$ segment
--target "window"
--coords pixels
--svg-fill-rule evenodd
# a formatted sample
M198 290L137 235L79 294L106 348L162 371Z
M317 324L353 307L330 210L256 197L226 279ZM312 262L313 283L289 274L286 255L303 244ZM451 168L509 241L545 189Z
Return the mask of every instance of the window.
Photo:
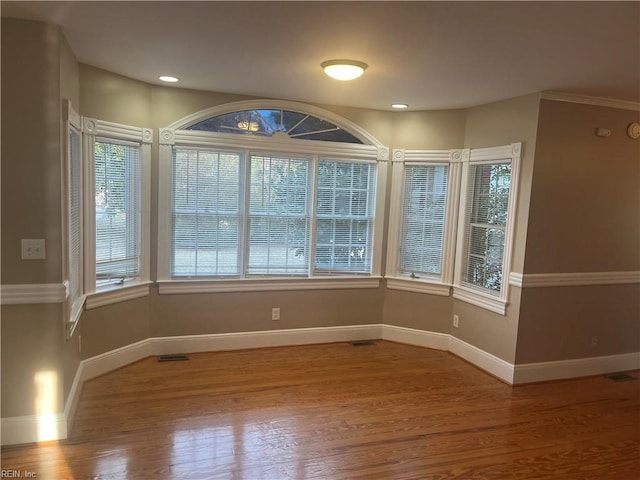
M82 166L81 122L80 117L72 108L70 102L65 100L63 110L66 132L66 159L64 168L65 188L65 206L66 240L65 281L68 292L67 301L65 305L68 337L72 335L81 313L85 298L83 280L83 244L82 239L83 235L82 188L83 171Z
M250 275L308 274L309 268L310 194L311 160L303 158L263 155L252 155L250 165L249 206L249 226L248 253L246 273Z
M458 254L456 261L456 276L454 297L470 302L501 314L505 314L512 240L514 225L515 203L517 184L517 174L521 148L521 143L500 147L469 150L468 158L464 164L459 223Z
M375 177L375 166L371 164L340 161L321 160L318 167L317 212L317 236L315 248L315 268L318 273L352 272L357 273L370 273L372 261L372 229L374 217Z
M85 281L87 293L93 294L87 301L87 309L109 303L112 299L123 300L148 294L149 272L148 266L149 250L149 166L151 134L150 130L116 124L85 118L83 124L86 164L85 201L86 208Z
M172 197L172 231L171 268L172 276L179 277L229 275L238 275L240 264L240 251L238 247L242 222L240 207L242 201L240 184L242 162L240 153L222 151L176 148L174 153Z
M395 150L392 191L392 213L390 219L390 232L394 232L390 237L389 242L387 272L387 284L388 288L405 290L449 296L452 279L457 197L459 189L461 152L456 150L452 151L415 151Z
M270 137L275 135L295 139L327 141L362 144L362 140L333 123L313 115L295 111L276 108L257 108L222 114L203 120L187 128L190 130L251 135Z
M384 188L387 150L383 147L363 143L370 137L356 129L354 134L340 126L340 118L320 118L316 109L284 101L290 108L274 107L267 102L264 106L240 109L203 118L205 114L190 117L183 122L189 127L183 130L161 129L160 152L159 240L158 273L161 293L291 288L336 288L335 280L344 288L377 287L379 282L382 235L381 211L384 206ZM355 280L354 275L371 281ZM252 102L239 102L246 107ZM341 132L338 140L332 135Z
M141 170L139 145L122 143L118 141L99 139L95 142L95 223L96 285L122 284L129 279L136 278L140 275L141 265Z
M410 165L405 167L404 178L404 196L401 213L402 223L400 234L402 240L400 250L399 270L401 274L440 278L442 271L442 259L445 223L448 165Z
M490 292L500 292L502 284L502 272L509 192L511 181L511 164L496 163L492 164L472 165L469 169L469 198L467 227L468 235L464 250L465 260L463 267L462 285L482 288Z

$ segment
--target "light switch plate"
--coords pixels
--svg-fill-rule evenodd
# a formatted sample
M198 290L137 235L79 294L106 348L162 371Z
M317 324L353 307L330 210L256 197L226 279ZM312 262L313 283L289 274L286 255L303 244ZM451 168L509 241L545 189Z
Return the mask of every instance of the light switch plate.
M45 239L21 239L21 258L24 260L37 260L46 258L45 243Z

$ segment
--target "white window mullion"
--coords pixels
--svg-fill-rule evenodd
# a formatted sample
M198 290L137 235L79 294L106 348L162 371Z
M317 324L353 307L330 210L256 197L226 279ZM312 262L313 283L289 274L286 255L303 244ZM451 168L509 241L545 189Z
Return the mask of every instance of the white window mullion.
M240 211L242 212L242 225L239 244L241 249L241 253L239 256L239 270L243 278L247 276L249 248L249 223L250 221L248 212L250 199L249 198L250 193L249 191L251 168L250 170L251 154L250 150L245 150L242 165L243 170L241 175L242 181L241 187L242 197L242 203Z
M401 208L403 196L404 172L404 150L397 149L393 151L392 171L389 224L388 226L389 232L387 242L387 256L385 276L390 277L397 275L398 263L402 247L401 234Z
M91 119L83 118L82 124L83 128L84 174L84 226L85 230L84 239L84 266L85 293L90 294L96 292L96 261L95 254L96 242L95 238L96 220L95 191L95 140L96 126L95 121Z
M382 276L384 224L384 218L386 191L388 174L389 152L387 148L380 148L378 151L375 176L375 182L370 205L373 225L371 229L372 241L372 257L371 276Z
M462 152L459 150L452 151L449 173L448 191L445 232L443 257L442 280L444 284L451 285L454 280L454 268L456 249L456 240L458 229L458 214L460 202L460 195L462 168Z
M319 159L318 155L314 155L313 158L310 178L309 182L309 190L311 193L309 199L310 222L309 229L309 236L307 249L308 253L307 264L307 273L311 278L314 274L317 234L317 213L318 177Z
M151 275L150 266L150 243L151 221L151 143L148 141L141 144L141 183L140 202L141 200L140 239L141 243L140 248L140 278L144 280L149 280Z
M171 276L170 270L171 260L172 228L172 217L168 212L172 212L173 156L173 133L168 130L161 131L159 150L159 171L158 175L159 181L158 210L160 213L158 216L158 230L157 247L158 251L157 260L157 276L158 280L169 280Z

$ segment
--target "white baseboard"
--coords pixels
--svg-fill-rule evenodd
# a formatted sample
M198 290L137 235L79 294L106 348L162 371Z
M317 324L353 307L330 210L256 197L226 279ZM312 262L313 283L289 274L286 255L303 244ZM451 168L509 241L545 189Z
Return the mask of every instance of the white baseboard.
M75 415L80 397L84 380L83 379L84 365L82 360L79 365L65 404L64 414L67 425L67 432L71 432Z
M514 365L457 338L446 334L383 324L326 327L203 335L149 338L81 361L68 396L63 413L1 418L1 445L9 445L66 439L71 427L84 382L150 356L155 355L218 351L266 347L380 339L451 352L509 384L519 384L640 369L640 352L621 355L529 364Z
M98 355L82 361L81 366L82 376L80 380L83 382L107 373L137 361L152 355L151 346L151 339L145 339L129 345Z
M1 432L1 445L9 445L49 441L63 439L67 437L67 420L64 413L55 413L53 414L34 415L2 418L0 426Z
M364 325L325 327L249 332L169 337L158 337L149 339L151 346L152 355L218 351L281 346L314 344L382 338L382 325Z
M428 348L445 351L449 350L449 341L450 335L441 333L420 330L384 324L382 326L382 339L400 343L413 345Z
M547 362L523 364L519 364L515 365L514 379L514 384L521 384L553 380L583 377L625 371L636 370L640 369L640 352L624 354Z
M453 336L449 336L449 345L448 350L455 355L460 357L496 377L513 386L514 370L514 365L500 358L482 350Z

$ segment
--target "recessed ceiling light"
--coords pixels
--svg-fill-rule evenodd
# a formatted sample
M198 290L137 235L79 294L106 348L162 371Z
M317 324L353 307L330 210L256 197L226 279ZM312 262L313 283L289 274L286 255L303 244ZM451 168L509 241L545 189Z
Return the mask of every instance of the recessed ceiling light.
M330 60L322 63L321 66L324 70L326 74L332 78L343 81L352 80L361 76L368 65L362 62L351 60Z
M175 77L171 76L160 76L159 79L164 82L173 83L175 83L179 81L179 79Z
M393 109L404 109L408 108L408 104L396 103L391 105Z

